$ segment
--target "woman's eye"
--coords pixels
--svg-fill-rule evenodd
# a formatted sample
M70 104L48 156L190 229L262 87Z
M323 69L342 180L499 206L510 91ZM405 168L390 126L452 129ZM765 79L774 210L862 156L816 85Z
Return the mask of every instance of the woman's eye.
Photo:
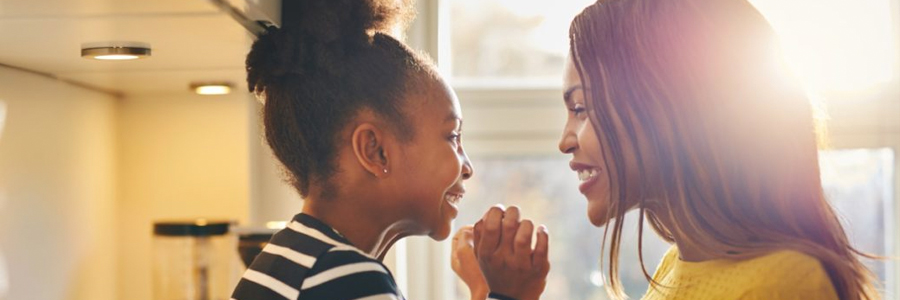
M571 108L568 110L574 114L574 115L578 116L582 114L586 111L585 107L584 107L580 105L577 105L572 108Z

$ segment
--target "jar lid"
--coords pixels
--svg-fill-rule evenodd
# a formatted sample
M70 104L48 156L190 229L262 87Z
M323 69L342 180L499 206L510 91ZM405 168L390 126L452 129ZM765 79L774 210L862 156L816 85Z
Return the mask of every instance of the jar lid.
M228 233L234 222L228 221L211 221L204 219L198 219L194 221L163 221L154 223L154 234L164 236L206 236L223 235Z

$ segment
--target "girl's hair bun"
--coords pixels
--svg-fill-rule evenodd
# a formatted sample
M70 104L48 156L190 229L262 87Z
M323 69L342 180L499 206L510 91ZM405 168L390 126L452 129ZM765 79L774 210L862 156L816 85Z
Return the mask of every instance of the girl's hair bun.
M265 92L265 87L270 85L272 78L276 78L284 75L287 71L285 64L281 63L284 59L278 53L280 49L283 54L284 47L279 48L280 41L278 35L280 35L279 29L273 26L266 29L253 44L246 60L247 81L250 92L261 94Z
M328 43L336 41L361 42L368 41L372 32L391 32L393 28L404 27L412 19L413 5L411 0L290 0L285 2L282 15L283 28L292 31L299 31L313 37L321 42Z
M247 79L250 91L260 94L276 79L290 73L301 75L321 71L335 75L342 73L341 61L346 61L346 55L354 53L356 49L370 47L375 32L389 34L395 29L403 29L413 17L413 0L289 0L283 2L282 23L281 28L269 27L253 44L246 60Z

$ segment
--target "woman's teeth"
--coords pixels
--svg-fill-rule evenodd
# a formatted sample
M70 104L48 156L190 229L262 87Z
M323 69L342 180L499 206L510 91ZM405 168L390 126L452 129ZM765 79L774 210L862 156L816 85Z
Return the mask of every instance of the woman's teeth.
M597 175L598 171L594 169L585 169L583 170L578 170L577 172L579 180L583 182L588 180Z
M460 202L460 201L463 197L463 195L459 194L445 194L445 200L450 203L455 205L456 204Z

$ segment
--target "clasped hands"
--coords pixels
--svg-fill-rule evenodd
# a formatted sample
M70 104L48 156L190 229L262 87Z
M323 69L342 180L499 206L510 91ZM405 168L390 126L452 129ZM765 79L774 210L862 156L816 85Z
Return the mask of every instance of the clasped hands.
M538 227L535 235L535 226L531 220L521 219L519 209L514 206L505 209L500 205L490 208L475 225L461 228L454 236L452 250L452 268L469 288L473 300L485 300L489 292L520 300L538 300L546 285L546 278L550 268L548 257L549 236L546 227L542 225Z

